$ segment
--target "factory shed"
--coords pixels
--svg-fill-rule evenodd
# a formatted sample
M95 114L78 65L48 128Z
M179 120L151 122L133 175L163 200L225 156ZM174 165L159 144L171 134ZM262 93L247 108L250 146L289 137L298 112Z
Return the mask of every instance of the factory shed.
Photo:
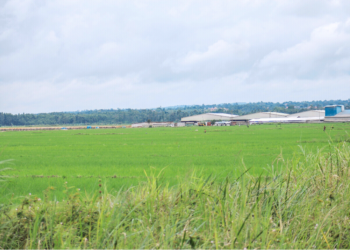
M241 116L236 117L230 120L236 122L236 124L248 124L250 120L254 119L271 118L283 118L288 116L288 114L275 112L257 112L259 113L255 113Z
M308 110L310 111L301 112L293 114L291 114L287 116L288 118L292 117L305 118L313 117L318 118L323 120L325 116L325 111L323 110Z
M350 110L345 110L333 116L326 116L325 118L325 122L350 122Z
M249 122L249 124L256 124L275 123L319 123L324 121L324 117L323 116L321 120L319 117L287 117L283 118L269 118L251 119Z
M181 120L181 122L199 122L216 120L217 121L221 120L224 121L229 121L238 116L236 115L229 114L223 113L206 113L204 114L196 115L187 117L183 117Z
M350 110L346 110L344 109L344 105L329 105L325 107L325 122L350 122Z

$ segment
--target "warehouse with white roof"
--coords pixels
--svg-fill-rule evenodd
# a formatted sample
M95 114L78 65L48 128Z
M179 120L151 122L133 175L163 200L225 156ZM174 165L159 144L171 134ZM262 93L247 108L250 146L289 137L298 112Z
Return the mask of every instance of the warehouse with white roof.
M290 114L284 117L278 117L262 118L252 119L248 122L251 124L275 123L296 123L317 122L323 122L325 117L325 111L323 110L310 110L308 111L300 112L298 113Z
M230 120L237 123L235 124L248 124L250 120L254 119L269 118L283 118L288 116L288 114L275 112L257 112L259 113L255 113L241 116L234 117L234 118Z
M216 120L217 121L229 121L238 116L236 115L229 114L223 113L207 113L203 114L186 117L181 118L181 122L199 122Z
M274 123L319 123L324 121L324 117L321 118L317 117L286 117L282 118L269 118L251 119L249 122L249 124L255 124Z
M287 117L294 117L305 118L312 117L317 118L324 119L325 115L325 110L309 110L307 111L301 112L288 115Z

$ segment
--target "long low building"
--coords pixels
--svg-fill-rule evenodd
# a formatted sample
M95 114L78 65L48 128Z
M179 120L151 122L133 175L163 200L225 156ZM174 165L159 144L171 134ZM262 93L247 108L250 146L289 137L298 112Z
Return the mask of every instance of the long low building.
M249 121L250 124L254 124L273 123L305 123L310 122L314 123L319 122L323 122L325 118L325 111L323 110L311 110L307 111L291 114L281 118L265 118L253 119Z
M306 118L313 117L317 118L324 119L325 115L325 110L309 110L307 111L301 112L288 115L287 117L293 117Z
M324 117L320 118L321 117L286 117L284 118L269 118L251 119L249 122L249 124L255 124L274 123L316 123L322 122L324 121Z
M209 113L191 116L182 118L180 122L193 123L216 120L217 121L230 121L237 125L240 124L268 123L272 122L289 123L317 122L350 122L350 110L344 110L344 106L340 105L329 105L331 106L326 106L325 110L310 110L302 112L291 114L282 113L276 112L261 112L245 115L240 116L228 114L220 113Z
M160 127L183 127L187 124L180 122L175 123L173 122L152 122L150 123L144 122L142 123L136 123L131 125L131 128L146 128L153 127L151 128Z
M236 115L221 113L206 113L204 114L196 115L187 117L183 117L181 120L181 122L200 122L216 120L217 121L229 121L238 116Z
M269 118L281 118L289 116L287 115L289 114L274 112L257 112L259 113L247 114L249 115L238 116L230 120L237 123L235 124L248 124L250 120L254 119Z
M174 127L174 123L172 122L153 122L149 123L145 122L143 123L136 123L131 125L131 128L141 128L158 127Z

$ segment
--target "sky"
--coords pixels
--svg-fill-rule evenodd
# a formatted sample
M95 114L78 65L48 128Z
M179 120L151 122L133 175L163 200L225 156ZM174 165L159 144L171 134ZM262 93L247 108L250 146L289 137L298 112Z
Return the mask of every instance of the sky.
M269 101L273 102L342 99L350 99L350 0L269 0L265 1L253 0L222 1L160 0L125 1L113 0L96 1L82 0L0 0L0 112L13 113L31 113L119 108L151 108L181 105Z

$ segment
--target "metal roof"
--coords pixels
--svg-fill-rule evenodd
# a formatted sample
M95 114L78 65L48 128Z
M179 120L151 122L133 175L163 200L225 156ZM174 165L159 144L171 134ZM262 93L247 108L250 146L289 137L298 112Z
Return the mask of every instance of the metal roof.
M345 110L341 112L334 116L335 117L350 117L350 110Z
M207 113L207 114L220 116L231 117L236 117L239 115L235 115L223 113Z
M236 121L245 120L257 119L262 118L278 118L287 117L288 115L288 114L276 112L257 112L259 113L255 113L241 116L236 117L230 120Z
M268 118L252 119L248 122L253 123L267 123L272 122L270 123L277 122L300 122L313 121L324 120L325 117L324 116L322 117L293 117L275 118Z
M260 113L268 114L279 115L284 116L285 115L289 115L285 113L275 112L262 112Z
M221 113L204 113L206 114L202 114L186 117L184 117L180 120L183 122L197 122L213 120L230 120L238 116L236 115Z
M301 112L288 115L288 117L320 117L325 116L325 110L309 110L307 111Z

